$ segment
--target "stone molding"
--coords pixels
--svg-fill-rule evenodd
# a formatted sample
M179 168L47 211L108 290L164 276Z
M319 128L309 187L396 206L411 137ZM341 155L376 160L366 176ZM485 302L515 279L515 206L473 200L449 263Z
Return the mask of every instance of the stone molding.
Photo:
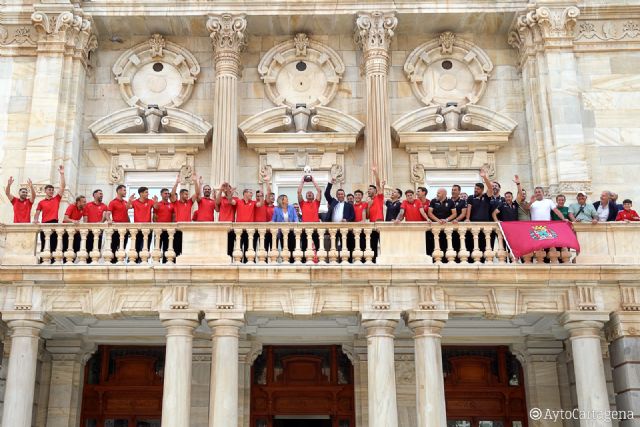
M149 104L156 104L160 107L178 107L189 99L200 71L200 66L194 55L186 49L176 44L166 40L159 34L153 34L150 39L127 50L120 55L112 67L112 71L118 84L122 98L131 107L137 106L145 108ZM141 73L137 80L137 73ZM162 67L156 65L160 63Z
M320 105L325 105L332 101L336 94L341 77L345 70L345 66L339 54L331 48L310 38L304 33L298 33L293 39L280 43L269 50L262 58L258 66L258 71L265 85L265 92L268 98L276 105L285 105L293 108L299 103L305 103L308 109ZM308 94L307 98L296 100L297 95ZM296 68L300 63L304 63L304 71ZM322 90L316 89L319 85L323 85Z
M488 80L493 69L493 64L486 52L471 42L463 39L448 31L433 39L419 46L410 53L404 65L404 72L411 85L412 90L417 99L426 105L439 105L443 107L449 102L457 102L459 107L478 102L486 90ZM451 95L451 90L456 88L461 83L471 87L456 95ZM431 81L431 75L439 75L438 81ZM447 92L438 95L439 88Z
M0 46L5 47L35 47L37 44L37 35L33 33L34 28L22 25L0 25Z
M611 342L622 337L640 337L640 313L622 312L617 311L611 314L611 319L605 328L605 334L607 341Z
M218 15L210 15L205 26L209 32L214 52L214 62L217 74L222 75L228 74L238 77L241 71L242 67L240 59L240 53L245 49L247 42L246 32L247 22L244 14L236 15L226 13Z

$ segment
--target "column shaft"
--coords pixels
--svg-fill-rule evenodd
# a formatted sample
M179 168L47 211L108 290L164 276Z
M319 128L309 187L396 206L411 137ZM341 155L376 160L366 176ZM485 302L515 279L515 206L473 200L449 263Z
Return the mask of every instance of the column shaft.
M210 399L209 427L231 427L237 425L238 415L238 378L239 330L243 323L239 320L220 319L208 321L212 331L212 355Z
M192 313L196 320L181 318L164 319L163 323L167 330L164 383L163 392L162 425L169 427L190 427L191 395L192 360L192 346L194 329L198 326L198 313ZM185 316L181 313L175 316Z
M3 426L20 427L31 427L35 387L38 346L40 331L44 326L44 322L33 320L8 320L7 324L11 330L11 345L5 391L2 422Z
M394 352L394 330L397 324L397 320L369 320L361 322L366 330L367 338L368 391L369 421L369 427L398 427L398 421Z

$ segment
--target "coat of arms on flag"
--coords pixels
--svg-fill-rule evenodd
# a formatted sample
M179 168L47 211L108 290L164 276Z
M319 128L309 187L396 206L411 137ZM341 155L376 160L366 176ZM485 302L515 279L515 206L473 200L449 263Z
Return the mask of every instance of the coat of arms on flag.
M529 234L532 239L537 240L546 240L553 239L557 238L557 233L546 225L536 225L531 227Z

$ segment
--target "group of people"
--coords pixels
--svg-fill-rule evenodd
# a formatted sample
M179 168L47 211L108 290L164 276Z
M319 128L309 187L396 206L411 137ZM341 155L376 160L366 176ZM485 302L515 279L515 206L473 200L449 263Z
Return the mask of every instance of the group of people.
M622 204L617 204L617 194L607 191L602 192L598 201L589 204L585 192L578 192L576 202L567 206L565 195L557 195L554 201L545 197L543 188L537 186L529 199L516 174L514 181L517 189L516 196L509 190L502 195L500 182L490 181L486 170L479 171L483 182L475 183L473 195L467 197L459 185L452 185L450 197L445 188L439 188L434 199L427 198L428 190L424 187L403 191L397 187L386 201L384 195L385 182L380 180L377 168L372 168L376 183L368 186L366 193L359 189L348 195L342 187L333 194L334 179L325 187L324 194L327 204L327 212L320 213L322 190L312 176L302 177L297 190L297 203L290 204L287 195L280 195L276 201L268 176L263 176L264 187L254 192L250 189L244 189L240 198L230 184L224 183L214 192L211 186L203 184L194 172L191 178L195 185L195 192L192 196L186 188L177 190L182 177L178 176L172 189L162 188L159 197L150 198L148 187L140 187L135 195L126 196L126 188L123 184L116 187L116 197L107 204L103 202L103 190L93 190L91 202L84 196L79 196L66 208L61 223L126 223L130 221L129 210L133 209L133 221L137 223L160 222L214 221L216 211L219 221L243 222L336 222L421 221L439 223L532 220L537 221L560 220L575 222L640 221L630 199L623 200ZM10 176L5 192L13 207L14 223L57 223L60 204L65 188L64 167L59 166L60 186L57 193L52 185L45 185L45 197L37 204L33 220L30 215L37 195L31 180L26 181L28 188L21 188L15 197L10 190L15 180ZM314 187L315 191L303 191L307 181Z

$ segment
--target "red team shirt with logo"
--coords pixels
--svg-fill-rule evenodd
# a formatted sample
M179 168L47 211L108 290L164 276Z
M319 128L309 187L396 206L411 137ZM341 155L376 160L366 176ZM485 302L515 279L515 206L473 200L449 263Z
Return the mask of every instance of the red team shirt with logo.
M251 199L248 203L244 199L240 199L236 201L236 222L255 222L255 209L256 201Z
M235 219L236 210L236 206L232 205L228 198L222 197L220 202L219 215L218 220L221 222L233 222ZM232 197L238 204L239 199L236 197Z
M76 204L72 204L67 207L65 214L70 220L77 221L81 220L84 214L84 211L79 209L78 208Z
M214 221L215 200L208 198L202 197L198 202L198 210L197 221L203 222L210 221Z
M364 202L360 202L358 203L354 203L355 221L356 222L361 222L363 219L363 213L366 209L368 207L368 203Z
M112 200L109 204L108 209L111 213L112 221L118 223L125 223L130 222L128 214L127 201L128 200L122 199L117 198Z
M369 218L370 222L380 221L384 220L383 212L384 198L384 194L377 194L374 198L371 206L369 210Z
M400 208L404 210L404 216L405 220L409 222L414 221L422 221L423 218L420 212L420 208L422 207L422 203L416 198L411 204L406 200L404 200Z
M30 199L21 200L17 197L14 197L12 201L13 208L14 212L14 223L28 223L32 220L30 214L33 204Z
M49 199L43 199L38 203L37 210L41 211L42 217L41 221L44 223L50 222L54 220L58 221L58 215L61 198L60 193Z
M152 200L148 199L144 202L139 199L136 199L131 202L134 212L134 223L140 223L151 222L151 215L154 203Z
M320 222L318 213L320 205L320 200L307 201L305 200L299 203L302 214L302 222Z
M266 208L266 222L271 222L273 217L274 209L275 211L275 206L273 205L267 205Z
M97 223L102 222L104 213L105 211L109 210L107 206L103 203L98 204L94 201L87 203L84 209L84 214L87 223Z
M175 221L178 222L190 222L192 218L192 214L191 213L193 205L193 199L189 199L185 202L179 200L174 203Z
M155 212L156 216L156 222L161 223L173 222L174 204L168 201L162 200L158 202L158 208Z

